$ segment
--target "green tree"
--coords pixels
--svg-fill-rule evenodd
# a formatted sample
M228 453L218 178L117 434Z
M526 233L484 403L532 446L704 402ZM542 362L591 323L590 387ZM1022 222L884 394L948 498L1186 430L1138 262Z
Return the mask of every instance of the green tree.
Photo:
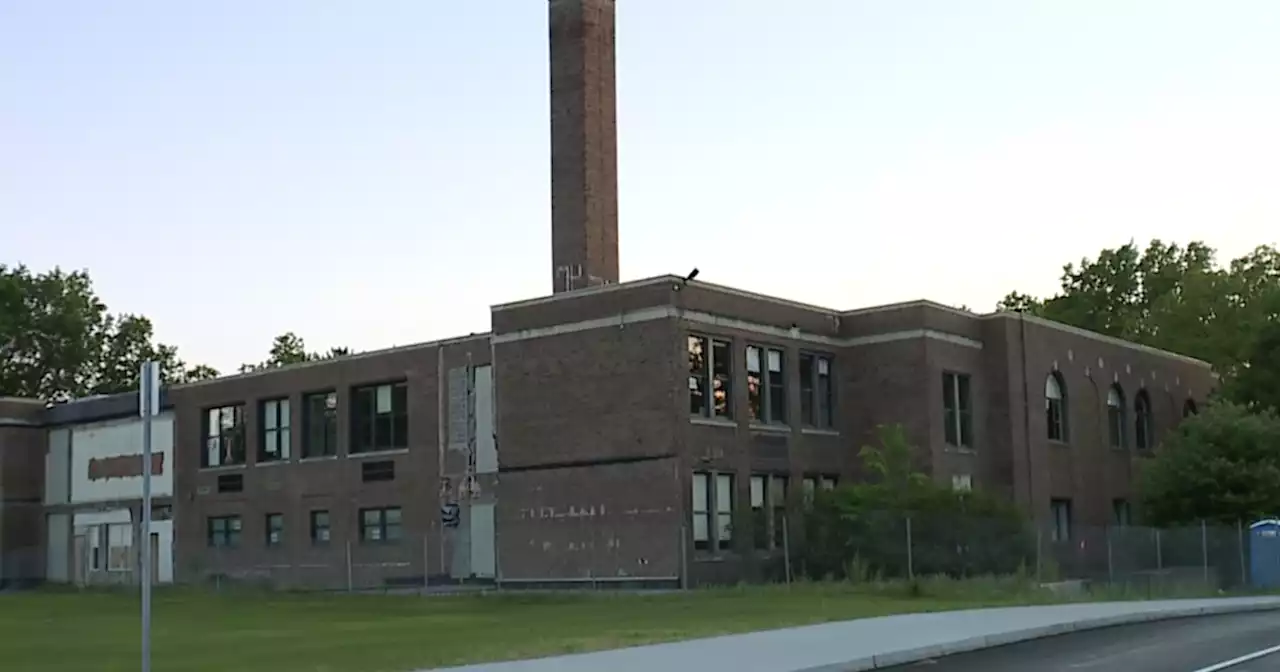
M349 349L344 347L330 348L326 353L308 352L304 340L293 331L276 336L269 351L267 361L255 364L243 364L240 368L241 373L262 370L295 364L326 359L330 359L351 354Z
M1213 364L1222 375L1230 377L1247 358L1256 334L1269 318L1268 307L1280 293L1280 253L1270 246L1262 246L1220 268L1215 262L1215 251L1200 241L1183 246L1154 240L1143 250L1132 242L1118 248L1102 250L1097 257L1064 266L1059 294L1042 300L1014 291L996 306L1001 310L1019 310L1108 335L1200 358Z
M1186 419L1165 439L1162 452L1144 462L1138 483L1145 522L1157 525L1175 525L1204 520L1232 525L1280 512L1280 417L1270 411L1256 412L1242 405L1219 401L1211 404L1199 414Z
M43 273L35 273L25 266L0 266L0 363L0 394L56 400L136 389L141 361L152 356L162 361L162 373L167 382L181 382L193 374L209 375L208 367L187 368L178 357L176 347L155 343L150 320L136 315L111 315L95 291L88 271L67 272L57 268Z
M908 573L907 519L911 519L911 564L917 575L944 574L959 576L1011 573L1026 565L1034 552L1034 537L1025 516L1007 499L980 491L959 493L930 479L914 466L915 450L901 425L888 425L877 428L878 443L861 448L860 456L871 478L828 493L818 493L806 514L801 559L803 571L813 577L865 578L863 574L890 577L904 576Z

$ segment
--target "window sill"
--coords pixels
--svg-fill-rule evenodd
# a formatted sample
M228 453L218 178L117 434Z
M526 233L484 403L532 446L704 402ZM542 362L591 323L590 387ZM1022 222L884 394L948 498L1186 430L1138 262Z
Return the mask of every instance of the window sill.
M254 463L254 467L261 467L281 465L285 465L290 464L293 460L287 459L269 460L259 460Z
M410 450L407 448L401 448L387 449L372 451L349 453L347 458L354 459L358 459L407 454Z
M1066 441L1055 439L1047 439L1048 443L1050 446L1068 449L1070 448L1070 443Z
M970 447L950 445L949 444L944 447L945 452L957 454L972 455L976 455L978 451L974 448Z
M303 457L298 460L299 463L334 461L338 459L338 455L327 455Z
M233 465L223 465L208 467L201 467L198 471L205 472L217 472L228 471L243 470L247 468L248 464L235 464Z
M690 416L690 424L707 426L724 427L732 428L737 426L736 422L730 419L710 418L699 416Z
M729 551L704 551L698 550L695 554L692 560L696 563L718 563L736 559L736 553Z
M812 427L805 427L801 429L801 433L805 435L822 436L839 436L840 434L838 430Z
M777 424L751 423L748 428L753 431L777 434L791 434L792 430L789 425Z

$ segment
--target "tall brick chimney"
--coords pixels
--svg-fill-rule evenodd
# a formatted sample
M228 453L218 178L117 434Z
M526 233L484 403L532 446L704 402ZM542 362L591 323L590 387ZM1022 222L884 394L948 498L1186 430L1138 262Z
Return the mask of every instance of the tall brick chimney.
M551 115L552 240L554 293L600 284L619 282L615 43L615 0L549 0Z

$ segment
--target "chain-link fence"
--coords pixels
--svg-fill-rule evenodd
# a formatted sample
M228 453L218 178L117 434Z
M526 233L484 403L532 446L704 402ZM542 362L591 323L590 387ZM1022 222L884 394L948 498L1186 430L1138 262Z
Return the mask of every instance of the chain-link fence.
M804 576L815 578L910 578L943 574L958 578L1018 574L1041 583L1086 582L1163 593L1191 590L1236 590L1250 586L1251 538L1245 525L1227 526L1205 523L1184 527L1162 528L1131 526L1070 526L1050 523L1034 524L1003 517L995 518L955 513L915 514L873 511L844 514L837 524L811 524L797 531L806 536L788 545L797 550L790 562Z

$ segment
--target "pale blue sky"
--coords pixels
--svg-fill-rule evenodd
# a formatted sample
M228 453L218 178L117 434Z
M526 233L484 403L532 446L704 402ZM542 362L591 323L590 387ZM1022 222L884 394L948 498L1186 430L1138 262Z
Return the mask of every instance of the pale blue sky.
M619 0L618 31L622 279L702 268L702 279L842 309L922 297L987 310L1008 290L1052 292L1062 264L1132 238L1205 239L1231 257L1280 234L1280 1L1003 0ZM0 262L89 268L112 310L146 313L188 359L228 369L263 356L273 334L295 329L314 347L376 348L488 329L488 305L546 294L550 289L546 0L118 0L0 0Z

